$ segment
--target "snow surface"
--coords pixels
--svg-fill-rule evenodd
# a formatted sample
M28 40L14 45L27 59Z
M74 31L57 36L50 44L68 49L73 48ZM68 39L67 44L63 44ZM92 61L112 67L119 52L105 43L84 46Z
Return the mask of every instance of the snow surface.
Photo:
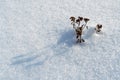
M120 0L0 0L0 80L120 80L120 22ZM75 44L75 33L72 27L71 23L69 19L70 16L74 16L76 17L81 16L90 18L90 22L88 23L89 29L84 31L83 37L86 42L81 44ZM103 29L101 34L97 34L94 32L94 28L98 22L103 25Z

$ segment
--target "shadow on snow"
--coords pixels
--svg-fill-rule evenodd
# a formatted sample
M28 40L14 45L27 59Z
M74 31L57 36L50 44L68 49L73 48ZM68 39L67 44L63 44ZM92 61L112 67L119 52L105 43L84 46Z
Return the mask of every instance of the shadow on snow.
M63 32L60 37L57 43L59 46L59 44L66 45L69 47L72 47L74 44L75 42L74 38L75 40L74 36L75 38L74 30L68 30L70 31Z
M30 68L34 66L44 65L43 64L51 57L44 54L40 55L42 54L38 54L34 55L32 52L32 55L30 54L19 55L12 58L12 62L11 65L23 65L24 66L25 64L25 68ZM53 55L57 54L55 55L62 54L63 54L67 52L70 48L71 47L76 43L75 37L75 33L74 30L68 30L70 31L63 32L58 40L57 45L56 45L50 48L53 49L54 52L57 52ZM95 31L94 32L94 28L91 27L87 30L85 30L85 35L84 33L83 37L85 40L91 38ZM84 46L87 44L85 43L81 43L80 46ZM43 56L45 57L42 57Z
M41 55L32 55L27 54L23 55L19 55L12 58L12 62L11 65L22 65L26 68L30 68L34 66L36 66L43 65L48 58L48 56L43 57L45 58L40 57L43 55L39 56ZM39 60L36 59L40 58L39 59Z

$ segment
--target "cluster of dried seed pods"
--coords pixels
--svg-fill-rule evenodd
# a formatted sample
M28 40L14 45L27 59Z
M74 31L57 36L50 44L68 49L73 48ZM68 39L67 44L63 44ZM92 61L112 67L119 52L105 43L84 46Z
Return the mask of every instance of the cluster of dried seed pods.
M88 18L84 18L79 16L77 20L74 16L71 16L70 19L72 21L71 25L72 23L74 30L75 28L77 42L81 42L79 43L84 42L86 41L83 39L82 38L82 33L84 28L86 27L88 30L88 28L87 24L90 19ZM97 24L95 30L97 31L95 32L100 32L102 28L102 25L101 24ZM81 24L82 21L84 21L84 24Z
M74 30L75 28L77 42L81 42L79 43L84 42L85 42L85 40L81 38L83 30L85 27L88 29L88 26L86 26L88 21L91 19L87 18L84 18L79 16L77 20L75 17L71 16L70 18L72 22L71 25L72 23ZM82 21L84 21L84 24L81 24ZM77 26L76 27L76 25L77 25Z

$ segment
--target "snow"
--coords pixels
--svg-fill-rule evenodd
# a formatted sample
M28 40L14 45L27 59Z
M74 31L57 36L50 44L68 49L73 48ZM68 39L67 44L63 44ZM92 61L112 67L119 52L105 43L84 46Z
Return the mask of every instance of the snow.
M119 26L120 22L120 4L119 6L120 0L76 0L72 1L68 0L0 0L0 80L119 80L120 78L120 40L119 36L120 30ZM90 18L88 25L89 29L84 31L83 39L85 39L85 43L80 44L76 44L75 33L70 22L69 17L71 16L79 17L78 16L86 17ZM99 23L103 25L102 33L96 34L94 30L95 26Z

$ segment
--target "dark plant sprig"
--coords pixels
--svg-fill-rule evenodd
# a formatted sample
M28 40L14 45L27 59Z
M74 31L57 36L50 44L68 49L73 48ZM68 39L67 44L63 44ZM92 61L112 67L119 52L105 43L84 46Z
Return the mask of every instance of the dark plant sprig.
M75 28L75 18L76 17L72 16L70 18L72 22L71 24L73 25L73 28Z
M84 42L86 41L83 39L82 38L82 34L84 27L83 25L79 27L76 28L78 29L75 29L76 33L76 36L77 42L81 42L79 43Z
M79 26L80 25L80 21L81 20L77 19L76 22L78 25Z
M71 21L75 22L75 17L72 16L70 17Z
M80 24L80 23L83 19L83 17L78 17L78 20L77 18L76 22L78 25L79 28Z
M78 17L81 22L83 19L83 17Z
M97 24L98 29L101 29L102 28L102 24Z
M88 18L84 18L85 23L86 23L91 19Z
M86 26L88 21L91 19L88 18L84 18L85 24L84 26L88 29L88 26Z
M97 31L95 32L100 32L102 28L102 24L97 24L95 30Z

